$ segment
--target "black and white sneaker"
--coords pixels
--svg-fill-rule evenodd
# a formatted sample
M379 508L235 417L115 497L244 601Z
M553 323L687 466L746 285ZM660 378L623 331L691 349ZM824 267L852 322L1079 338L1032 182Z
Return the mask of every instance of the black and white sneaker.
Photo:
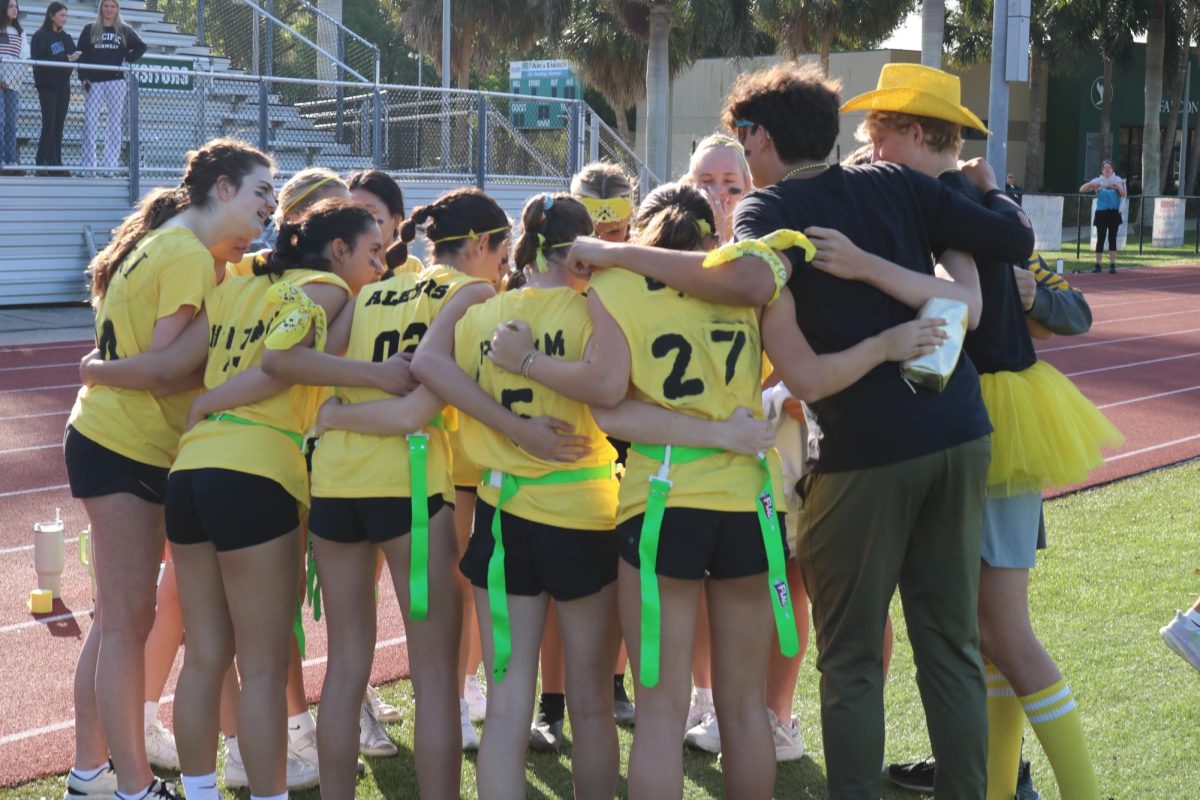
M183 794L176 788L175 784L156 778L155 778L150 787L147 793L141 800L184 800Z
M111 800L118 787L116 774L110 759L101 772L89 780L83 780L73 769L68 773L66 789L63 796L64 800Z

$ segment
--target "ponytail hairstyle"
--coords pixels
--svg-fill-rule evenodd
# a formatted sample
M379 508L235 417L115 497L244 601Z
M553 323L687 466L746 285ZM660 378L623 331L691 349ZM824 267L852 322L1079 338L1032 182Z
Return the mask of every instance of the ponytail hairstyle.
M337 239L342 239L352 250L356 245L359 237L376 225L374 217L368 210L357 204L341 199L322 200L309 208L298 219L283 223L279 229L275 248L265 265L256 261L253 267L254 275L278 277L286 270L300 268L332 272L332 263L325 253L326 248Z
M626 222L631 216L636 205L635 182L621 166L610 162L598 161L586 165L571 178L570 194L581 200L587 209L594 224Z
M690 186L677 183L667 183L659 186L646 197L639 208L635 220L637 230L636 243L651 246L675 250L690 251L702 249L710 241L715 229L715 220L711 205L699 191Z
M465 242L473 240L485 234L490 234L489 248L494 251L510 235L511 224L506 214L490 196L475 188L463 188L441 195L432 204L420 206L413 210L411 217L403 222L400 228L400 238L405 243L413 241L420 226L433 251L434 258L438 259L458 252Z
M526 202L522 214L522 232L515 245L514 260L518 269L533 266L542 272L546 271L546 260L554 250L564 250L580 236L590 235L594 228L587 209L580 201L565 193L535 195Z
M353 173L346 182L350 192L357 190L368 192L376 196L387 210L389 215L403 220L406 216L403 192L397 181L385 172L378 169L369 169ZM404 264L408 257L408 249L406 244L400 240L400 229L397 225L394 241L389 243L385 254L386 265L390 269L394 269Z
M199 149L188 152L183 175L179 186L172 189L156 189L146 195L135 212L126 218L113 233L108 244L95 256L86 271L92 282L92 305L98 304L104 296L114 273L134 249L145 234L157 228L188 207L206 208L212 203L210 193L221 177L226 177L235 187L240 187L244 177L260 166L274 170L274 161L257 149L243 142L228 138L212 139Z
M323 167L312 167L297 172L280 188L275 218L275 223L279 230L289 217L297 216L321 200L327 199L331 193L340 189L342 193L348 193L349 189L337 173Z

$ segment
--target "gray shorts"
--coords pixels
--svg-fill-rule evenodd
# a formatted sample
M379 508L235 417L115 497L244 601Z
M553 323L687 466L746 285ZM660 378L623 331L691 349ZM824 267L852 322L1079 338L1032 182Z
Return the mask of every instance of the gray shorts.
M1035 566L1041 528L1042 499L1039 492L1008 497L989 497L984 500L981 557L990 566L996 568L1030 569Z

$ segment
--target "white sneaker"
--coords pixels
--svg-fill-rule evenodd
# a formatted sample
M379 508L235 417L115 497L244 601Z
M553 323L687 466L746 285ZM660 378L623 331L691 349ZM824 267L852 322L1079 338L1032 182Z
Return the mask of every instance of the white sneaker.
M145 729L145 744L147 757L150 765L173 771L180 771L180 766L176 743L172 734L168 732L159 720L155 719Z
M110 759L102 771L89 780L82 779L73 770L68 773L64 800L111 800L118 788L116 774Z
M715 713L715 709L711 699L711 695L703 696L693 687L691 698L691 702L686 723L684 729L685 733L701 723L706 714Z
M374 687L368 685L366 692L367 698L371 705L375 719L385 723L398 723L402 721L401 711L396 707L385 701Z
M460 699L460 722L462 741L462 747L464 751L477 751L480 746L480 737L471 719L470 711L467 699Z
M317 746L317 736L315 730L301 732L289 730L287 754L288 758L317 768L319 764Z
M477 675L467 675L464 685L464 698L469 705L470 722L483 722L486 715L487 699L480 685Z
M687 744L698 749L713 753L720 753L721 748L719 728L715 712L704 713L701 723L693 727L686 732L684 739Z
M316 764L297 759L289 753L286 762L286 773L287 789L296 791L316 787L319 783L319 772ZM226 789L248 788L249 784L239 747L235 744L227 743L227 748L224 767L224 785Z
M796 760L802 758L805 752L805 746L799 729L798 720L792 716L788 724L783 724L772 710L768 709L768 714L771 726L777 762Z
M1195 669L1200 670L1200 627L1193 623L1182 612L1177 611L1173 621L1160 629L1160 634L1165 642L1172 650L1183 658Z
M370 702L364 702L360 708L360 753L367 756L376 757L390 757L398 754L398 748L389 737L385 728L381 722L375 718Z

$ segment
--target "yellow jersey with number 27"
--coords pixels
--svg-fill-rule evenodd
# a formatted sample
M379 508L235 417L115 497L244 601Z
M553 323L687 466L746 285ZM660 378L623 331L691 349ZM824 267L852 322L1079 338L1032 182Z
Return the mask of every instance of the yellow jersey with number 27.
M720 305L696 299L650 279L622 269L604 269L593 275L590 286L626 336L631 356L631 380L635 398L704 419L725 420L739 407L746 407L762 418L761 398L763 355L757 314L755 308ZM723 452L684 464L671 465L669 477L673 482L666 506L753 513L765 478L756 457ZM656 473L660 465L630 449L621 486L618 523L644 512L650 475ZM782 486L778 454L773 448L767 457L776 491Z

